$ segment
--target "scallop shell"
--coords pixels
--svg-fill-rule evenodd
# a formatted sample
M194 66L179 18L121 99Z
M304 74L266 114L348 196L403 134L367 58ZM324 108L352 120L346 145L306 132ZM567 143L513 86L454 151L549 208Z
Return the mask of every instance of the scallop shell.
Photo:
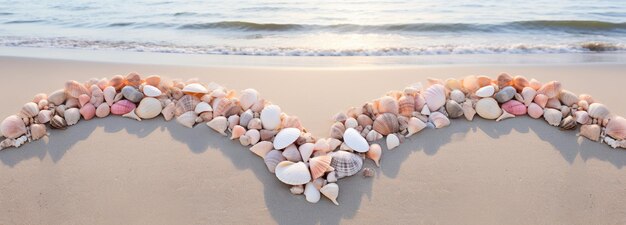
M161 112L165 120L165 121L169 121L174 118L175 114L176 107L176 103L172 102L165 106ZM211 115L212 117L212 114Z
M369 150L369 146L365 138L361 136L359 132L353 128L348 128L343 135L343 139L346 144L347 145L352 149L356 151L361 153L366 152Z
M501 74L497 76L496 83L500 89L504 87L509 86L513 84L513 77L510 75L506 73L501 73Z
M414 110L415 106L415 100L413 97L409 96L403 96L398 100L399 108L399 114L405 116L410 117L412 114Z
M445 106L446 111L450 117L451 118L457 118L463 116L463 110L461 105L455 101L452 100L448 100Z
M548 96L547 96L543 94L537 94L534 99L533 102L540 106L540 107L545 108L549 99Z
M439 112L434 112L429 116L429 120L434 124L435 128L442 128L447 126L450 125L450 120L443 114Z
M415 110L417 111L421 111L426 104L426 100L422 94L417 94L414 99L415 105Z
M354 175L360 171L363 165L363 159L359 156L353 153L345 151L337 151L330 154L332 156L331 165L335 170L335 172L338 178L341 178Z
M0 129L2 136L3 136L9 139L14 139L19 137L26 133L26 127L23 120L18 116L17 115L13 115L4 119L0 125Z
M280 107L276 105L267 105L261 112L260 117L264 129L273 130L277 129L281 123L281 121L280 117L282 112Z
M476 104L476 108L475 109L478 115L482 117L482 118L495 120L496 119L502 114L502 111L495 99L491 98L484 98L479 100Z
M375 103L375 107L377 108L379 113L389 113L398 114L399 112L399 104L397 100L389 96L384 96L376 101Z
M96 112L95 115L100 118L102 118L107 117L110 113L110 108L108 104L101 104L96 108Z
M544 115L543 113L544 118L550 125L555 126L559 126L561 122L563 114L558 110L549 108L546 109L544 109Z
M461 91L457 89L450 91L450 99L460 104L464 102L465 102L465 94Z
M526 87L530 85L530 82L525 77L521 76L515 76L512 83L513 83L513 87L518 91L522 91L524 87Z
M321 196L320 192L315 186L313 183L307 183L305 186L304 192L305 198L308 202L312 203L316 203L320 200Z
M439 84L435 84L426 89L424 93L424 97L426 101L426 105L428 106L429 110L434 111L440 108L445 105L446 99L445 88L444 86Z
M366 152L366 156L374 161L377 166L380 167L380 159L382 155L382 150L380 145L376 144L371 144L373 145L370 145L369 151Z
M562 90L560 93L559 98L560 101L565 105L570 107L575 104L578 103L579 99L575 94L571 92L566 90Z
M339 188L337 184L335 183L328 183L320 189L320 192L326 197L332 201L335 205L339 205L339 202L338 204L337 199L339 192Z
M389 135L387 134L398 132L399 128L399 124L396 115L389 113L386 113L379 115L376 119L373 124L373 129L377 132L383 135Z
M175 107L174 115L177 117L185 113L190 111L194 111L196 106L197 105L201 102L198 98L190 95L184 95L184 96L180 98L176 104L176 109Z
M241 107L243 110L247 110L248 109L258 101L259 92L254 89L246 89L242 91L241 90L240 103Z
M141 101L143 99L144 95L135 88L132 86L125 86L122 90L121 92L125 99L126 99L132 102L137 103Z
M275 169L275 174L278 179L282 182L286 184L293 185L300 185L308 183L311 181L311 176L308 168L305 163L301 162L296 163L288 161L283 161L278 164Z
M386 138L386 145L388 150L391 150L399 146L400 142L399 137L394 134L388 134Z
M20 115L24 116L26 118L33 118L38 115L39 111L39 107L36 103L32 102L31 102L24 104L20 112Z
M145 97L147 98L142 99L135 111L135 112L140 118L145 119L151 119L156 117L160 114L162 110L162 106L160 101L154 98L150 97Z
M144 85L143 88L143 92L145 96L150 97L157 97L161 95L163 95L162 94L161 90L160 90L154 86L150 85Z
M475 95L479 97L490 97L494 95L495 90L494 86L490 85L482 87L476 91Z
M312 179L314 180L321 177L327 172L334 171L334 168L330 165L332 158L332 156L328 155L321 155L323 156L318 156L311 158L310 157L309 163Z
M558 97L562 90L562 86L560 82L558 81L552 81L545 84L538 90L537 91L538 94L543 94L547 96L549 98L553 98Z
M81 115L82 115L85 120L90 120L95 117L96 113L96 109L94 105L90 103L86 103L79 111Z
M600 140L601 128L599 125L595 124L592 124L588 125L582 125L580 129L580 133L577 135L585 137L593 141L599 142L598 141Z
M209 93L206 87L198 83L193 83L185 86L182 90L184 93L197 94L205 94Z
M219 116L214 118L210 121L206 123L208 127L209 127L221 134L225 136L227 136L227 134L225 132L228 127L228 123L227 118L223 116Z
M422 130L427 126L426 123L415 117L413 117L409 119L407 130L408 130L408 135L407 133L406 137L409 137L418 132Z
M622 117L617 116L612 118L611 118L606 126L606 131L605 129L606 134L610 136L619 141L620 140L626 139L626 120Z
M536 90L530 87L526 87L522 90L521 94L523 98L524 103L526 106L530 105L535 98L536 94L537 94Z
M499 103L503 103L508 101L514 98L515 94L517 93L515 89L513 87L509 86L507 86L500 90L494 97L495 100Z
M472 101L465 101L462 105L463 114L468 121L472 121L476 113L475 109L474 109Z
M67 124L64 118L60 117L59 115L55 115L50 121L50 124L52 128L57 129L64 129L67 125Z
M65 91L66 95L74 98L78 98L80 95L85 94L89 95L90 94L88 90L85 86L78 82L73 80L72 80L65 83Z
M31 136L32 140L37 140L47 135L46 126L42 124L33 124L30 126L31 132Z
M286 160L281 151L275 150L273 150L269 149L272 151L267 152L264 156L264 161L268 169L271 173L275 173L276 166L281 162Z
M66 122L67 125L70 126L77 124L79 121L81 116L79 110L80 109L74 108L69 108L71 109L67 109L64 113L64 118Z
M590 104L588 109L587 111L590 117L601 120L608 117L610 113L609 108L604 105L600 103L593 103L591 104Z
M52 111L48 110L41 110L38 114L36 118L36 122L43 124L48 123L50 120L53 114Z
M290 145L296 141L300 135L300 130L296 128L287 128L280 130L274 139L274 143L273 144L275 149L283 149Z
M136 108L135 104L130 101L126 100L120 100L112 105L111 108L111 113L115 115L123 115L128 113L132 111Z
M513 115L519 116L524 115L527 113L527 108L524 104L520 102L515 100L512 100L502 104L502 109L507 112Z

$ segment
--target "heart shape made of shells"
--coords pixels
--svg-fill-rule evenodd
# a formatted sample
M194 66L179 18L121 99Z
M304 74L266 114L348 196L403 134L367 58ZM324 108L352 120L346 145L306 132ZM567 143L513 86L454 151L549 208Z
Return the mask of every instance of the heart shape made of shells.
M580 128L579 135L594 141L605 143L614 148L626 148L626 119L611 114L607 107L586 94L577 95L564 89L559 81L541 82L521 76L513 76L503 73L492 79L486 76L468 76L462 79L428 79L426 87L419 83L411 85L400 91L391 91L382 97L334 115L329 138L316 138L303 127L298 117L285 114L280 107L262 98L255 89L245 89L238 94L215 83L203 84L196 80L184 82L177 80L166 82L159 76L149 76L143 79L136 72L125 76L117 75L110 79L92 79L86 82L67 81L64 88L49 94L41 93L24 105L20 112L3 120L0 129L3 139L0 143L0 149L20 146L48 135L47 128L64 129L77 123L82 119L103 118L113 114L141 121L162 115L166 121L174 119L183 126L191 128L196 124L204 123L213 130L233 140L237 139L244 146L251 146L249 151L263 158L269 172L274 173L279 180L289 186L292 194L303 194L308 202L317 203L323 195L338 206L339 187L336 182L342 178L352 176L363 170L363 176L374 176L373 168L363 168L363 162L367 157L379 165L383 147L372 142L384 138L388 150L394 149L407 138L426 128L442 128L450 125L452 119L463 117L471 122L476 114L485 119L500 121L509 118L526 115L536 119L543 118L548 124L566 130Z

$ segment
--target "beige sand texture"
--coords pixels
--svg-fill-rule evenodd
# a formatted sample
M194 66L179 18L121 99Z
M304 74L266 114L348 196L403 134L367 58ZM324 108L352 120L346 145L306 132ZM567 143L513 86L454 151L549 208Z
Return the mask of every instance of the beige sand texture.
M611 149L605 145L577 138L575 131L560 131L543 121L523 117L497 122L476 118L473 123L457 118L448 128L423 131L392 151L384 150L381 168L377 168L369 159L364 166L377 169L375 177L366 179L360 175L340 180L339 207L324 198L317 205L306 202L302 196L295 196L266 169L262 160L234 141L230 141L203 125L188 129L172 121L167 123L161 118L139 123L119 116L82 122L63 131L53 130L49 138L19 148L0 151L0 224L406 224L626 224L626 151ZM326 136L334 113L429 77L447 78L476 74L495 75L504 71L536 78L543 81L561 80L565 88L576 93L588 93L611 108L614 114L626 115L624 96L626 64L433 66L425 67L366 69L244 68L189 67L107 63L0 57L1 117L13 114L36 93L55 91L68 79L85 80L91 77L104 77L136 71L144 75L157 74L171 78L198 78L205 82L214 81L233 89L257 88L264 97L281 106L284 112L300 117L307 128L318 136Z

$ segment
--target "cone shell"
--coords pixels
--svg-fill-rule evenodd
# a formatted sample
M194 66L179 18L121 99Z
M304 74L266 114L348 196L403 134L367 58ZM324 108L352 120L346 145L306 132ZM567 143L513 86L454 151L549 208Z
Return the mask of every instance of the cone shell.
M387 134L398 132L399 128L399 124L396 115L389 113L386 113L379 115L376 119L373 124L373 129L377 132L383 135L389 135Z
M590 104L588 109L587 111L590 117L594 118L595 119L599 119L601 120L608 117L610 113L609 109L604 105L600 103L594 103Z
M594 141L598 142L600 140L601 128L599 125L595 124L591 124L589 125L583 125L581 126L579 136L582 136Z
M135 104L127 100L120 100L111 106L111 113L115 115L123 115L128 113L132 111L136 108Z
M388 136L387 134L386 141L387 149L390 150L391 150L399 146L400 142L399 137L394 134L389 134Z
M328 183L320 189L320 192L326 197L332 201L335 205L339 205L339 202L338 204L337 199L339 192L339 188L337 184L335 183Z
M85 120L90 120L95 117L96 113L96 109L94 105L90 103L86 103L79 111L80 113Z
M539 94L543 94L547 96L549 98L553 98L558 97L562 90L562 87L560 82L558 81L552 81L543 85L537 92Z
M122 117L133 119L138 121L142 121L142 119L138 116L137 115L134 110L126 114L122 115Z
M520 116L520 115L524 115L527 113L527 109L525 105L524 104L520 102L515 100L512 100L502 104L502 109L507 112L513 115Z
M300 130L296 128L287 128L280 130L274 139L274 143L273 144L275 149L283 149L290 145L296 141L300 135Z
M335 170L337 177L340 178L354 175L360 171L363 165L363 159L359 156L353 153L345 151L337 151L330 154L332 156L331 165Z
M562 114L559 110L548 108L549 109L544 109L544 115L543 113L544 118L548 123L549 124L553 126L559 126L561 122L562 118Z
M65 91L66 95L74 98L78 98L80 95L85 94L89 95L90 93L85 86L84 87L81 83L72 80L65 83Z
M271 173L275 173L275 169L277 165L281 162L286 160L287 159L283 156L281 151L275 150L271 150L264 155L264 161L268 169Z
M31 136L32 140L37 140L47 135L46 126L42 124L33 124L30 126L31 132Z
M443 114L439 112L434 112L429 116L429 120L434 124L435 128L442 128L447 126L450 124L450 120Z
M476 104L476 108L475 109L478 115L482 117L482 118L495 120L496 119L502 114L502 111L495 99L491 98L484 98L479 100Z
M225 136L227 135L225 132L228 127L228 123L227 118L223 116L219 116L212 119L211 121L207 122L207 126L208 126L219 133Z
M275 173L277 178L282 182L291 185L300 185L308 183L311 179L311 176L307 167L303 162L296 163L288 161L283 161L278 164L275 169Z
M26 127L23 120L18 116L17 115L13 115L4 119L0 125L0 130L3 136L9 139L13 139L17 138L26 133Z
M621 140L626 139L626 119L618 116L616 117L611 118L606 126L606 131L605 129L606 134L612 137L617 140Z
M107 104L101 104L97 107L96 111L96 115L97 117L102 118L107 117L110 113L110 106Z
M323 156L318 156L311 158L310 157L309 163L312 179L314 180L318 178L323 177L326 172L334 171L334 168L330 165L332 158L332 156L328 155L321 155Z
M369 150L366 154L367 158L369 158L373 160L378 167L380 167L380 159L382 155L382 149L380 145L376 144L371 144Z
M70 126L77 124L79 121L81 116L78 108L71 108L64 111L64 118L66 122L67 125Z
M430 111L434 111L440 108L445 105L446 99L445 88L444 86L439 84L435 84L426 89L424 93L424 97L427 105Z
M260 118L264 129L273 130L277 129L281 123L281 121L280 117L282 112L280 108L276 105L268 105L261 111Z

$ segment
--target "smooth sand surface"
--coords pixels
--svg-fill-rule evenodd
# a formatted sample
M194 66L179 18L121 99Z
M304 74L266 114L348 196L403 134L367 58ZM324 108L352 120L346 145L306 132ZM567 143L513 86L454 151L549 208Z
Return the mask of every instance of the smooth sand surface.
M310 204L301 196L295 196L267 170L262 160L234 141L228 140L202 124L190 130L172 121L167 123L162 118L141 122L119 117L82 121L64 131L53 130L50 137L19 148L0 151L0 224L266 224L600 224L626 224L626 151L611 149L605 145L576 137L576 131L560 131L543 121L523 117L497 122L477 118L472 122L457 118L445 129L423 131L392 151L384 150L381 168L376 168L376 177L366 179L360 175L340 180L340 207L323 198L318 204ZM1 103L0 114L3 118L16 112L37 93L53 91L62 87L65 79L85 80L91 77L106 77L135 71L145 75L156 74L171 78L198 78L205 82L214 81L233 89L257 88L264 97L281 106L284 112L299 116L307 128L318 136L327 136L331 116L337 112L381 96L387 92L430 77L446 78L477 74L495 76L502 71L536 78L543 81L561 80L565 88L576 93L588 93L611 108L615 114L626 115L624 96L626 64L540 65L492 65L371 69L235 68L187 67L124 64L0 57L0 85ZM365 167L376 167L368 159Z

